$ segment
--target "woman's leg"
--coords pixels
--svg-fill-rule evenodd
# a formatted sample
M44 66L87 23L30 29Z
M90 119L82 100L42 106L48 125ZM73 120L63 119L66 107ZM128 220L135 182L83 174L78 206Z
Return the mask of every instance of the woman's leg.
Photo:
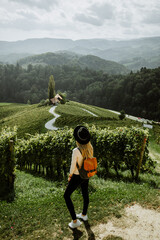
M74 208L74 206L70 197L71 195L76 189L81 182L81 179L79 175L74 175L74 173L71 179L68 184L68 185L64 194L64 198L69 211L72 218L72 220L76 220L76 216Z
M89 202L88 186L89 181L90 180L85 180L81 183L81 187L83 198L83 208L82 215L86 215L87 213Z

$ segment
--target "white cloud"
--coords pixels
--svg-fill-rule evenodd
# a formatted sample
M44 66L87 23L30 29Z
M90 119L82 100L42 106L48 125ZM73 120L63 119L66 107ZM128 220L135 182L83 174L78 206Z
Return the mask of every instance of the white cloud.
M79 21L81 22L88 23L92 25L98 26L102 26L104 23L106 19L110 19L114 18L114 14L113 13L114 9L113 9L112 5L104 3L105 4L97 4L97 3L92 5L87 9L85 14L81 13L75 15L74 19Z
M93 5L89 8L93 14L94 14L101 19L110 19L114 18L114 11L115 7L112 5L107 3L99 4L97 3Z
M96 17L88 16L87 16L83 14L77 14L74 19L84 23L86 23L97 26L101 26L102 25L102 21Z
M151 10L147 12L149 13L144 17L144 21L143 22L147 24L156 24L160 25L160 8L159 10L157 9L156 9L152 11Z
M86 38L129 38L146 37L160 35L160 4L159 0L131 0L133 1L125 0L82 0L80 1L62 0L1 0L0 11L0 40L15 40L36 37L47 37L79 39Z
M20 5L25 5L31 8L37 8L45 10L51 10L53 6L58 4L58 0L44 0L46 1L42 0L9 0L9 2L16 3L18 3Z

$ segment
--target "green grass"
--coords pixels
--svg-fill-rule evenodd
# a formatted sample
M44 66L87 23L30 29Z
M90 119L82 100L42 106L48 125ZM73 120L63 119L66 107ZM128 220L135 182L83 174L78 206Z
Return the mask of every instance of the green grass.
M60 114L75 115L82 116L80 115L87 116L91 116L91 114L83 110L83 108L90 111L91 112L97 115L99 116L97 117L105 117L118 119L116 114L111 112L106 109L94 106L84 104L76 102L70 101L65 104L58 105L57 109L55 110Z
M34 176L28 173L17 171L16 172L15 192L16 196L15 201L11 203L7 203L4 201L0 201L0 239L4 239L8 240L13 239L23 239L27 240L34 239L41 239L45 240L58 239L73 239L73 234L78 234L78 232L73 232L68 228L68 224L71 219L63 198L64 191L68 181L59 183L57 182L52 182L40 177ZM119 218L123 215L124 207L137 202L143 206L156 209L159 205L160 192L153 185L153 180L156 184L160 181L157 176L153 176L149 174L143 174L139 183L139 184L131 182L113 179L103 180L96 177L90 180L90 185L89 189L90 195L90 203L88 213L90 226L92 227L105 222L113 216ZM79 189L73 193L72 198L77 212L82 211L82 197ZM86 226L83 224L79 229L82 233L81 239L88 239L86 233Z
M160 144L159 144L154 140L156 140L156 136L154 135L154 131L152 130L150 130L150 147L152 150L153 151L159 154L160 154Z
M158 164L154 174L140 174L140 178L139 183L131 182L129 172L121 173L121 178L117 179L113 171L111 171L110 178L106 179L98 178L97 176L90 180L90 185L89 189L90 195L90 203L88 212L89 220L89 224L84 224L76 231L72 231L68 228L68 224L71 219L63 198L63 195L68 181L60 182L53 182L38 176L16 170L15 191L16 196L14 201L10 203L4 201L0 201L0 239L12 240L34 240L38 239L45 240L61 239L65 240L72 239L80 239L85 240L91 238L91 228L101 223L105 223L113 216L119 218L123 217L125 207L134 203L138 203L143 206L156 209L159 207L160 191L160 147L155 140L160 128L156 128L154 132L150 130L150 143L149 148L153 158ZM73 127L78 124L83 123L93 124L97 126L115 128L119 126L142 126L138 123L127 119L122 121L119 120L117 115L105 109L73 102L68 102L66 105L58 105L56 111L62 116L57 119L57 126L62 126L67 125ZM37 105L9 104L4 104L0 103L0 129L6 125L12 127L17 125L18 129L18 137L22 137L27 133L33 134L37 132L43 132L47 131L44 127L46 122L53 118L53 115L48 112L51 107L37 107ZM72 198L77 212L80 212L82 207L82 197L79 189L73 193ZM98 115L98 117L94 117L80 108L84 108ZM113 238L108 236L107 239L120 239L118 238Z
M160 144L158 144L156 140L157 138L157 131L159 134L160 126L159 128L156 126L157 127L152 130L150 130L150 136L149 140L150 138L149 145L149 150L151 158L155 160L158 163L156 167L156 170L159 174L160 172Z
M0 108L0 131L4 126L11 127L17 126L18 130L18 137L24 137L26 132L27 133L32 134L46 132L45 126L44 126L46 122L53 118L53 114L52 116L49 112L50 106L46 107L40 107L39 108L37 104L32 105L20 104L10 104L6 105L1 105Z
M13 103L10 103L0 102L0 106L11 105Z
M23 111L24 107L25 109L27 105L23 104L9 103L0 103L0 120L2 120L4 118L12 116L17 113Z
M78 124L83 124L87 123L87 124L96 126L114 128L122 126L130 127L131 126L140 126L142 125L132 120L126 119L122 121L118 118L117 114L111 112L105 109L89 105L74 102L70 101L64 105L60 105L56 108L56 112L61 115L56 121L56 126L62 128L65 126L74 127ZM25 104L7 103L0 103L0 130L6 126L13 127L16 125L18 129L18 138L24 137L26 133L32 134L39 133L43 133L48 131L45 128L45 123L53 118L53 115L49 111L51 106L43 107L38 107L38 104L30 105ZM93 116L89 113L83 110L84 109L88 110L97 115L97 117Z
M118 115L106 109L94 106L79 103L71 101L69 102L68 102L64 105L60 105L56 108L56 112L61 115L56 121L55 124L58 127L62 127L66 125L70 127L74 127L78 124L82 124L86 123L90 125L93 125L98 126L103 128L106 127L112 128L127 126L125 127L137 126L141 126L141 123L136 122L132 120L126 118L126 119L122 121L120 120L119 119ZM83 110L84 109L85 109L97 115L97 117L92 115L89 113Z

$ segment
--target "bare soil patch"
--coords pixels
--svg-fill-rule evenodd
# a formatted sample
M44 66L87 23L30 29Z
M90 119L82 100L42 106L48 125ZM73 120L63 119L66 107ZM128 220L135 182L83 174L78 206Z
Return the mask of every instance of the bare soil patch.
M114 218L110 220L105 224L100 224L93 228L92 228L96 238L96 240L112 240L116 239L131 240L159 240L160 238L160 212L154 210L146 209L137 204L134 205L129 207L128 206L125 210L125 214L120 219Z

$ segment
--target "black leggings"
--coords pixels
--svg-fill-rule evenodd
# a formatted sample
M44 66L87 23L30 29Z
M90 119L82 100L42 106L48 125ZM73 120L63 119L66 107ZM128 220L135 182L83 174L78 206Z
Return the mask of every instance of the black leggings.
M79 185L81 185L81 187L83 198L83 210L82 214L85 215L87 214L87 211L89 203L88 185L89 181L88 179L83 179L78 175L73 174L73 175L68 185L64 194L64 198L69 211L71 216L73 220L76 220L76 216L74 208L72 201L70 197L72 193L76 190Z

